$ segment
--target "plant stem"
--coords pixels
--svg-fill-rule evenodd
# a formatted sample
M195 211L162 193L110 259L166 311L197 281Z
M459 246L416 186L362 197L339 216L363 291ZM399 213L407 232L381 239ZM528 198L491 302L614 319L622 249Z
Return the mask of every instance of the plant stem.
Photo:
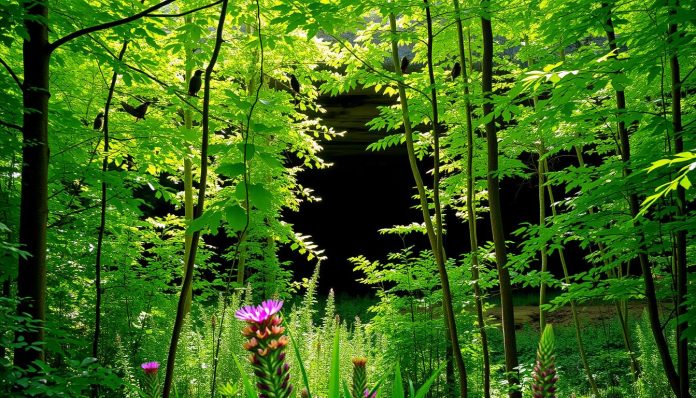
M521 398L522 394L520 390L516 341L514 326L514 312L510 276L507 267L507 258L499 189L498 164L498 146L495 122L492 117L485 126L487 136L488 160L488 177L487 175L490 219L494 244L500 291L503 335L505 356L505 368L507 376L510 398ZM483 116L488 116L493 112L492 95L493 51L493 36L490 15L490 0L481 0L482 11L481 20L483 44L482 69Z
M204 206L207 181L208 155L210 99L210 85L211 75L217 61L218 55L223 41L222 36L227 9L228 0L223 0L217 28L215 46L209 63L205 71L203 106L202 123L201 162L201 172L197 203L194 214L194 220L202 215ZM177 309L177 313L174 325L169 349L163 393L163 398L169 398L171 388L173 380L177 346L186 313L186 293L191 287L196 254L200 237L200 229L192 234L191 247L186 263L186 267Z
M478 327L481 340L483 371L482 377L484 398L490 398L490 363L488 342L483 313L483 307L479 282L478 238L476 224L476 211L474 195L474 183L473 160L474 148L472 114L468 73L464 42L464 35L460 12L459 0L453 0L458 37L457 41L462 73L466 121L467 145L466 161L467 169L467 191L466 196L471 262L471 276L473 284ZM472 65L470 32L467 28L467 33L469 44L469 61L468 65Z
M466 377L462 359L460 364L457 356L461 357L461 352L458 341L452 306L451 295L448 276L445 266L445 260L441 242L441 225L436 231L431 219L424 185L417 166L411 124L408 112L408 102L400 68L397 39L396 18L392 12L389 16L392 38L392 59L396 73L399 77L398 86L409 162L416 185L425 224L432 251L436 261L443 291L443 304L446 326L450 333L453 351L459 370L460 396L466 398ZM435 111L433 123L435 132L437 116ZM440 167L436 163L435 170ZM437 154L436 160L440 158Z
M689 397L689 377L688 338L684 335L689 323L684 320L688 312L687 303L687 231L683 228L675 232L675 254L677 291L676 310L677 322L676 331L678 372L680 384L681 398ZM672 105L672 128L674 136L674 153L680 153L684 150L681 102L681 89L680 66L678 56L678 48L670 48L670 69ZM685 189L681 184L677 187L676 194L677 221L683 220L687 213ZM672 22L668 26L668 45L677 46L672 42L678 39L677 24ZM679 0L675 0L669 11L669 16L674 19L679 5Z

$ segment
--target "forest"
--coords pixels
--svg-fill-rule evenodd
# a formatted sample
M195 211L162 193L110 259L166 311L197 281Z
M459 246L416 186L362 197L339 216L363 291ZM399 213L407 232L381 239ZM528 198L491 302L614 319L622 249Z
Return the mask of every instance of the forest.
M692 397L696 392L696 195L691 180L696 174L696 1L682 0L19 0L0 3L0 397L70 397L409 398Z

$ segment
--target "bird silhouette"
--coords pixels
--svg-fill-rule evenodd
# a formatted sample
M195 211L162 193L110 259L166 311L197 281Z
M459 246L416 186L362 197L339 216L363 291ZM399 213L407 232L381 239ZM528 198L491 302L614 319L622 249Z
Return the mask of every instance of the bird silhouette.
M93 124L93 129L95 130L99 130L102 128L103 124L104 115L103 112L99 112L95 118Z
M401 64L400 66L402 74L406 74L407 73L407 69L410 63L410 60L406 57L408 56L403 56L401 60Z
M149 106L153 102L149 101L146 101L136 107L130 105L123 100L121 103L123 110L136 118L136 123L140 119L145 119L145 115L147 111Z
M190 79L188 89L188 94L191 96L197 96L198 91L201 89L202 83L202 79L201 74L204 72L201 70L196 70L194 74Z
M295 75L293 74L289 74L290 80L290 85L293 91L298 94L300 93L300 84Z
M461 66L459 62L456 62L453 67L451 72L451 76L453 81L458 77L460 76L461 72Z

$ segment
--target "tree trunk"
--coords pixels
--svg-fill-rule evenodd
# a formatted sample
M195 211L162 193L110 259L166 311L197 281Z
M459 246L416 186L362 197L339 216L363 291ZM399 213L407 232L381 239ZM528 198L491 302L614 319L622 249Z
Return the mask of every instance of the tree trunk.
M689 396L689 378L688 339L684 334L688 326L687 322L683 321L687 313L687 230L681 229L675 233L675 252L677 296L676 304L677 324L676 330L678 371L680 383L681 398ZM674 138L674 148L676 154L684 151L682 118L681 109L681 85L680 68L678 56L678 48L670 48L670 58L672 107L672 123ZM677 188L677 221L683 220L686 215L686 203L685 188L681 184ZM676 23L669 23L668 28L668 45L676 46L672 41L678 38ZM680 1L676 0L673 8L669 11L670 17L674 17Z
M440 238L436 237L436 230L431 219L425 189L416 161L411 124L408 112L408 101L403 81L399 80L398 87L402 113L406 144L410 167L417 187L419 200L428 237L437 265L443 292L443 302L445 326L449 329L456 361L457 355L461 356L454 320L449 282L445 264L445 260ZM392 39L392 58L396 75L401 76L397 39ZM460 379L464 370L463 364L459 369L460 380L460 395L464 397L467 393L466 386L466 378ZM392 12L389 16L391 33L396 38L396 18Z
M191 158L192 152L190 147L187 143L187 156L184 160L184 218L187 224L193 219L193 190L192 163ZM191 57L193 48L188 45L184 46L185 56L185 81L188 85L193 72L192 57ZM190 252L192 240L192 234L187 229L184 234L185 239L184 262L184 279L186 271L186 265ZM187 130L192 129L192 112L189 106L184 109L184 125ZM188 290L182 293L186 295L184 311L187 315L190 311L192 299L192 285ZM193 18L187 14L184 19L185 25L191 24Z
M645 287L646 305L652 333L655 339L657 349L663 364L666 376L674 393L678 397L689 396L686 390L682 396L680 389L681 384L670 355L665 337L662 331L651 264L643 247L637 252L643 276ZM624 164L623 169L624 179L631 174L630 163L630 144L627 129L625 123L621 118L626 112L625 94L623 90L616 90L616 107L619 115L618 128L621 157ZM602 3L602 7L606 10L605 30L610 49L614 54L614 58L618 55L614 25L611 17L612 11L608 3ZM629 192L629 202L630 214L635 219L639 212L639 202L635 192ZM639 229L637 233L642 246L645 239L644 234ZM633 225L638 226L635 220Z
M434 37L432 29L432 20L429 0L424 0L426 14L427 36L427 66L431 91L432 125L434 147L433 158L434 163L433 174L433 196L436 232L436 243L440 258L438 266L443 292L443 302L452 351L454 361L456 365L461 397L466 398L468 394L467 375L466 368L459 343L455 317L453 308L448 275L446 268L446 257L443 242L443 230L440 198L439 177L440 159L439 132L440 128L439 121L437 94L432 55Z
M104 108L103 125L102 133L104 138L103 151L104 149L104 155L102 167L102 174L100 206L100 223L98 229L97 246L95 264L95 318L94 331L92 343L92 356L98 359L98 352L101 329L101 305L102 299L101 276L102 263L103 241L106 225L107 195L107 185L105 181L108 168L109 159L108 155L109 151L109 112L118 76L118 70L114 70L112 76ZM128 46L128 41L125 40L118 55L118 61L122 61L124 55ZM99 394L99 388L96 384L92 386L91 396L96 398Z
M467 63L465 54L464 35L460 12L459 0L453 0L458 37L459 60L461 64L465 106L467 137L467 152L466 156L467 168L467 201L468 226L470 242L471 268L471 274L473 285L478 327L481 340L483 371L482 377L484 398L490 398L490 364L487 334L485 330L485 325L480 286L478 282L479 276L478 241L476 222L476 210L474 202L474 188L473 155L474 150L473 131ZM469 50L471 50L471 42L469 33L467 28L467 36L469 36ZM473 59L469 58L468 66L473 64Z
M210 95L210 85L211 75L216 64L221 45L223 41L222 36L225 18L227 13L228 0L223 0L217 28L215 46L209 63L205 71L203 104L201 154L201 172L197 203L194 214L194 220L202 215L204 206L207 181L209 129ZM191 288L196 254L200 237L200 231L195 231L192 236L189 255L186 261L186 267L180 295L168 353L163 392L163 398L169 398L173 379L178 342L186 315L187 299L187 293Z
M500 291L505 361L505 365L510 391L508 395L512 398L521 398L522 394L520 390L516 341L514 325L514 310L512 300L512 291L509 272L506 267L507 259L499 190L498 163L498 144L495 123L492 118L485 126L487 138L488 160L488 177L487 175L490 219L495 251ZM492 113L493 109L492 100L493 38L490 14L490 0L482 0L481 4L483 9L481 19L483 43L482 70L483 115L485 117Z
M22 338L29 346L44 340L44 329L46 297L46 226L48 213L47 198L48 164L49 155L48 134L49 71L50 54L47 23L48 13L47 0L24 2L25 18L24 22L28 36L23 45L24 80L23 95L23 156L19 235L20 248L28 253L27 257L19 256L19 263L17 285L17 296L22 299L18 306L18 314L26 313L38 322L38 330L18 332L16 338ZM14 365L26 369L36 360L44 360L44 350L17 348L14 355Z
M539 156L538 165L538 189L539 211L539 225L540 229L546 229L546 205L544 187L545 183L544 166L545 159L543 158L545 151L543 140L540 143L538 152ZM547 287L546 283L542 281L539 292L539 314L540 330L543 331L546 325L546 310L542 308L547 302ZM548 255L545 242L540 249L541 263L541 273L544 274L548 271Z

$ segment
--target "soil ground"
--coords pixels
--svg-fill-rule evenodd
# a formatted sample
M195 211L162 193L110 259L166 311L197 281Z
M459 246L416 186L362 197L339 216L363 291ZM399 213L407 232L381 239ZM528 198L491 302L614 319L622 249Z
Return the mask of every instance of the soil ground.
M614 305L610 304L592 304L590 305L578 305L577 308L580 320L584 323L593 323L616 318L616 309ZM523 326L529 326L538 325L539 319L539 306L515 306L514 311L516 328L520 328ZM551 312L547 312L547 321L555 325L571 325L573 321L570 305ZM629 318L635 319L641 316L644 306L642 302L632 302L628 304L629 314ZM500 307L496 306L488 310L487 315L495 320L500 321L501 317Z

